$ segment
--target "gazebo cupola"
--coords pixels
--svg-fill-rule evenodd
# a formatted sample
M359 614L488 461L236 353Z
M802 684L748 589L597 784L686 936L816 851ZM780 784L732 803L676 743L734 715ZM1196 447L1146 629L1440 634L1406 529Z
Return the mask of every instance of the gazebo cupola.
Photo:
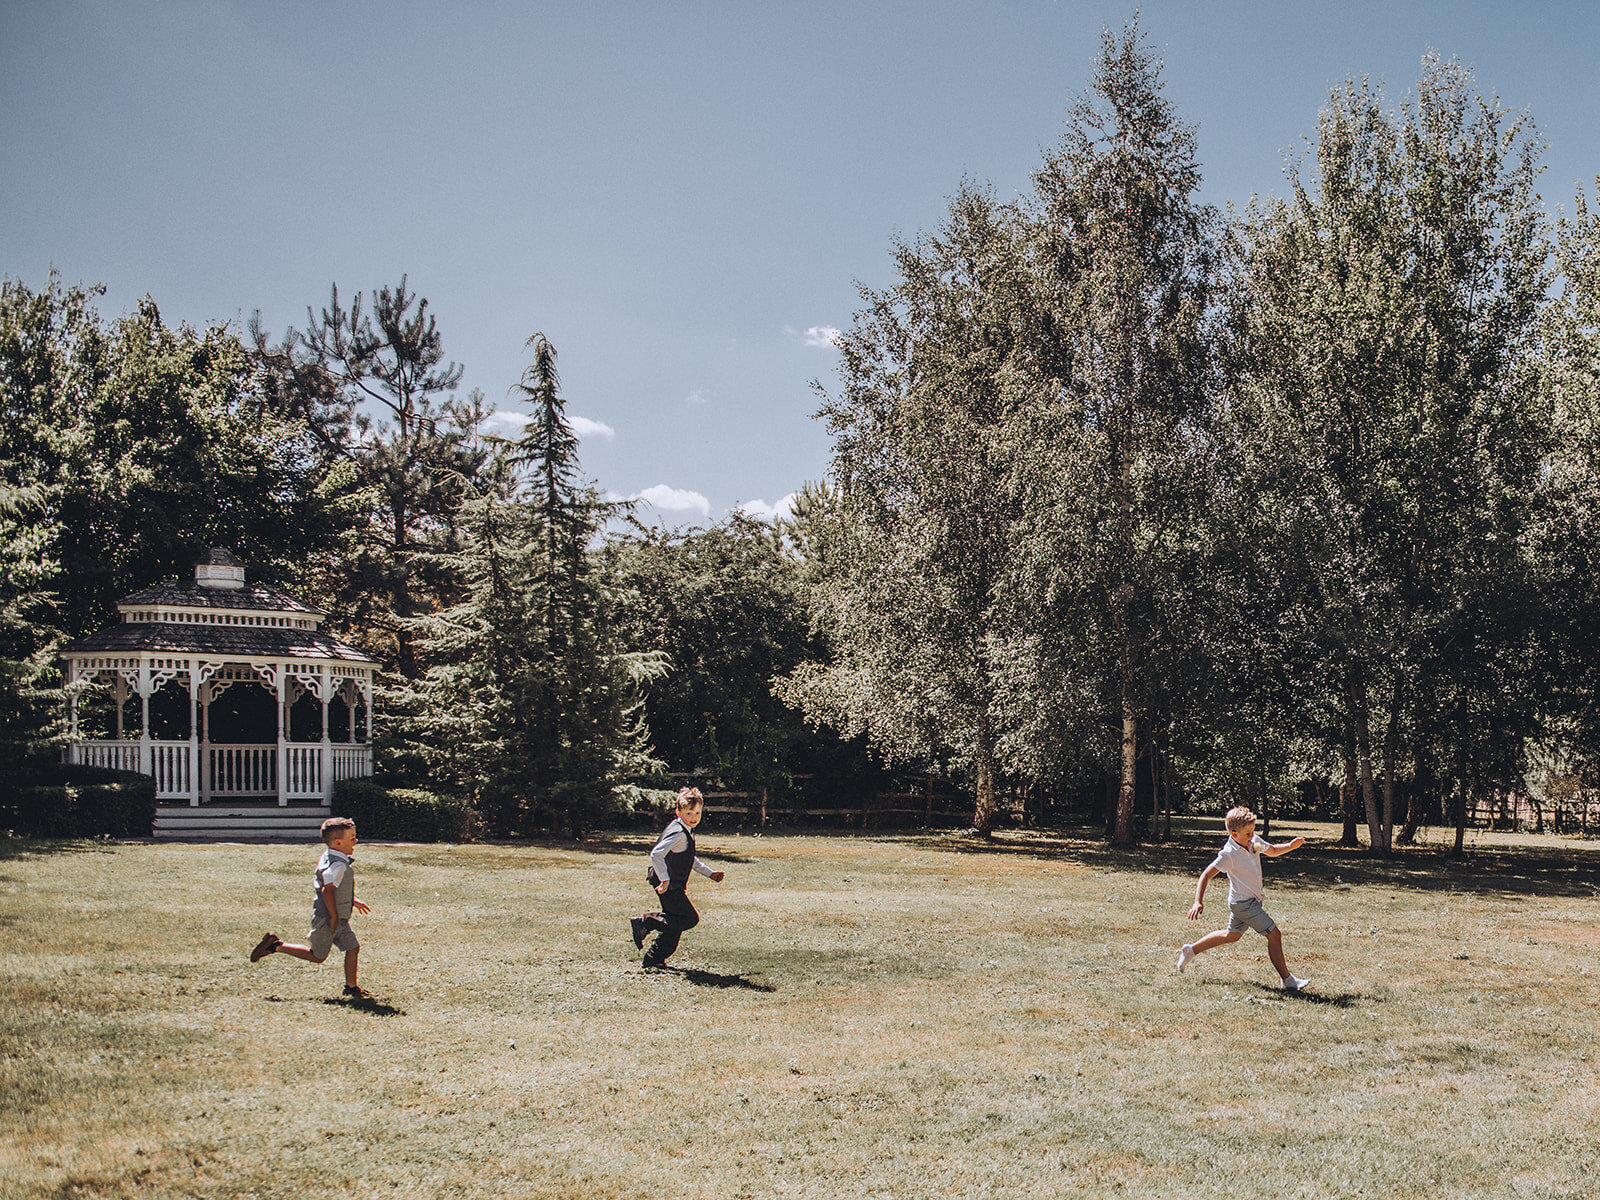
M136 592L117 602L119 622L64 647L67 682L107 687L113 700L114 721L101 738L79 737L78 687L70 691L68 760L154 775L159 799L197 806L207 801L275 798L280 805L305 801L326 805L338 780L371 775L372 688L377 662L365 653L320 631L325 613L273 587L247 582L245 566L227 550L211 549L196 562L193 581L169 581ZM276 727L264 719L249 740L213 738L211 706L231 687L260 687L272 698ZM157 737L152 734L151 699L171 684L188 695L188 737ZM292 739L291 708L309 694L321 707L321 737ZM135 695L139 700L140 725L136 737L125 729L125 708ZM341 705L340 741L331 738L330 712ZM364 713L364 738L358 741L358 714Z

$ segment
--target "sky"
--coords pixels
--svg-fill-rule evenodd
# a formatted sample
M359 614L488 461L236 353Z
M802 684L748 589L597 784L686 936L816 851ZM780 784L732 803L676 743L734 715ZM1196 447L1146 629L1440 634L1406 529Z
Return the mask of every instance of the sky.
M0 274L38 290L55 270L66 283L103 284L102 317L117 318L149 294L170 324L245 326L255 311L275 335L307 324L307 310L406 279L437 319L446 352L514 434L528 337L540 331L554 344L584 473L612 496L641 499L640 516L675 526L715 522L736 508L770 517L802 484L825 476L832 450L815 389L837 390L834 332L850 325L864 287L890 285L892 242L935 229L964 178L1013 199L1065 127L1067 104L1088 87L1104 29L1121 30L1135 6L1073 0L809 0L550 0L270 0L0 0ZM1242 207L1253 195L1284 194L1286 162L1306 146L1331 87L1354 75L1382 81L1394 105L1413 87L1429 49L1473 67L1477 88L1532 116L1547 144L1542 194L1556 213L1600 174L1600 6L1585 2L1146 0L1138 17L1181 118L1197 126L1205 202Z

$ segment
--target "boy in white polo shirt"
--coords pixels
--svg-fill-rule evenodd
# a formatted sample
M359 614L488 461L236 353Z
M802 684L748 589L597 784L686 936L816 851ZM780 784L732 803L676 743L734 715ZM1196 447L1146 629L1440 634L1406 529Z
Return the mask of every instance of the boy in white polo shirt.
M1196 954L1237 941L1248 927L1267 937L1269 958L1280 976L1283 989L1299 992L1309 981L1290 974L1283 952L1281 932L1263 907L1264 889L1260 856L1276 857L1303 846L1305 838L1297 837L1290 842L1274 845L1255 835L1256 815L1246 807L1235 807L1227 812L1225 822L1229 837L1221 850L1199 877L1193 906L1188 910L1188 919L1197 921L1204 908L1203 899L1208 883L1219 873L1228 875L1230 920L1226 929L1220 929L1181 947L1176 967L1181 973Z
M315 870L312 924L307 944L284 943L275 933L267 932L250 954L252 964L269 954L279 953L314 963L322 963L336 945L344 954L345 994L358 1002L371 998L358 984L358 959L360 944L349 922L352 910L367 914L370 906L355 897L355 885L353 855L357 840L354 821L345 817L330 817L321 824L321 835L326 847Z

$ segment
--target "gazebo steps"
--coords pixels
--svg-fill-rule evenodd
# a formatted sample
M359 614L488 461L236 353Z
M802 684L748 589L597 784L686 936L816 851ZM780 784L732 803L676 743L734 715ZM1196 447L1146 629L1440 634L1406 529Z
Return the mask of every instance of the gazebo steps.
M315 804L280 806L273 799L259 802L209 803L196 807L185 804L158 804L153 832L154 838L167 840L281 842L318 842L321 823L332 813L328 807Z

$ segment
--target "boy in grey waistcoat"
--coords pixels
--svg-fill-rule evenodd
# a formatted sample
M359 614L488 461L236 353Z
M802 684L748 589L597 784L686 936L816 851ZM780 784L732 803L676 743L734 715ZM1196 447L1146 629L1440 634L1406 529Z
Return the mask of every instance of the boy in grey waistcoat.
M315 963L323 963L335 945L344 953L345 994L357 999L367 999L370 995L358 985L358 958L360 943L349 923L352 910L367 914L370 906L355 897L353 852L357 842L354 821L346 817L331 817L322 823L321 834L326 848L315 870L312 922L307 945L285 943L272 932L265 933L251 954L251 962L257 962L268 954L281 953Z

